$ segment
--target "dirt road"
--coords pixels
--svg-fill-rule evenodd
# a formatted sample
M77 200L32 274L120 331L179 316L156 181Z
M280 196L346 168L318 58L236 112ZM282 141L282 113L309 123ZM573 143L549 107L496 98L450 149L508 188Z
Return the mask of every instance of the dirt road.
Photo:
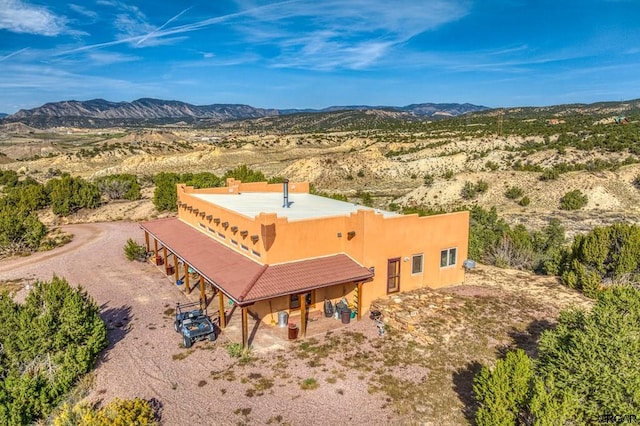
M34 280L50 280L54 274L65 278L73 285L81 285L101 306L102 316L109 328L109 345L96 369L95 387L88 398L108 402L114 397L157 399L161 402L163 423L168 425L285 424L336 424L347 421L354 424L377 423L394 424L394 417L380 395L370 396L362 379L338 365L332 366L329 361L320 371L309 371L303 360L295 359L284 350L258 356L251 364L240 365L226 353L223 340L212 343L199 342L190 351L181 347L178 335L174 332L171 317L165 313L178 301L186 300L184 295L151 264L126 261L122 248L130 236L142 243L143 235L136 223L113 222L69 225L62 228L75 236L73 241L63 247L22 258L0 260L0 280L23 278ZM319 389L301 390L300 383L311 376L320 383ZM362 321L352 326L351 331L374 332L369 322ZM277 363L281 368L277 377L272 366ZM340 380L328 379L339 372Z

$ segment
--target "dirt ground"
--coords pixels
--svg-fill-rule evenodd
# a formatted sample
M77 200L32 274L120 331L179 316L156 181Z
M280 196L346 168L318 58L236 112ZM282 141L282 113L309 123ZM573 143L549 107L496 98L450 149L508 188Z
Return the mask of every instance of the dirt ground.
M223 333L216 342L197 342L192 349L184 349L172 325L172 309L176 301L187 301L186 296L151 263L129 262L124 257L122 247L130 236L141 242L144 236L135 222L112 222L64 225L63 229L75 236L71 243L48 252L0 261L0 282L22 282L27 285L14 296L20 301L33 280L48 280L55 274L85 288L100 305L109 330L109 345L98 363L88 401L109 402L113 397L156 399L160 404L163 425L190 424L207 425L266 424L313 425L320 424L455 425L468 423L472 411L471 382L480 366L492 362L507 347L534 348L539 333L553 324L559 310L572 305L589 307L590 301L557 283L557 279L480 265L468 275L464 285L437 290L422 289L414 295L402 294L405 318L417 307L422 317L416 327L428 338L422 339L391 326L385 336L380 336L373 322L366 318L325 334L294 342L284 341L268 350L255 351L250 359L231 358L226 350L231 333ZM426 301L414 304L411 298Z

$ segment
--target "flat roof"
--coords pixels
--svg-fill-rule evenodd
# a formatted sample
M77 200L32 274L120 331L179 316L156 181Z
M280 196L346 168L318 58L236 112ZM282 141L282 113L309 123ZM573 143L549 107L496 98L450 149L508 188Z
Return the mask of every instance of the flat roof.
M398 216L398 213L368 207L361 205L306 193L289 193L289 208L283 207L283 194L279 192L245 192L238 194L189 194L202 200L222 207L253 219L261 213L275 213L280 217L285 217L291 221L337 216L347 216L360 210L371 210L379 213L386 217Z

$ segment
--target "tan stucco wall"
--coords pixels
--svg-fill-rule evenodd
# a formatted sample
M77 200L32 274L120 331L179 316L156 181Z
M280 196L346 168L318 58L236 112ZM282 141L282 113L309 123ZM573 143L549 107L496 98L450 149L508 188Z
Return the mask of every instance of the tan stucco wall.
M178 209L180 218L206 234L248 257L265 264L271 264L341 253L345 253L366 268L376 268L373 281L364 284L362 305L365 313L373 300L387 295L387 260L400 257L400 292L425 287L436 288L464 282L463 261L467 258L469 231L469 213L465 211L447 214L421 217L414 215L386 217L371 210L360 210L347 216L329 217L289 222L286 218L280 218L273 214L263 214L251 219L191 196L192 193L228 193L229 188L214 188L198 190L178 185L178 200L221 220L219 224L195 214L183 208ZM282 184L259 183L244 184L229 180L232 187L239 191L282 191ZM332 288L325 290L317 290L315 300L320 310L325 296L335 301L342 296L342 290ZM440 251L450 248L457 248L456 265L440 268ZM423 273L412 274L412 255L423 254ZM282 297L284 301L281 307L278 298L272 301L272 312L288 308L288 299ZM289 188L295 187L296 192L308 191L308 183L290 183ZM269 315L269 305L253 307L261 316ZM251 241L251 235L259 236L256 244ZM355 236L349 240L348 235L349 231L355 231ZM230 231L234 225L239 229L235 234ZM242 230L247 230L247 238L240 235ZM216 235L221 231L225 236L224 240ZM225 230L221 225L225 222L230 224ZM231 244L231 239L237 241L238 245ZM240 245L245 245L248 250L243 250ZM252 251L259 253L259 258Z

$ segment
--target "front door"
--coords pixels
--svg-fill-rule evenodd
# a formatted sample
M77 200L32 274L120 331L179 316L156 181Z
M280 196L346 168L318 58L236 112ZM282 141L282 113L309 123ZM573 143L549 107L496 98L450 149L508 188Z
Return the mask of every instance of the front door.
M400 291L400 258L388 259L387 289L387 293L394 293Z

